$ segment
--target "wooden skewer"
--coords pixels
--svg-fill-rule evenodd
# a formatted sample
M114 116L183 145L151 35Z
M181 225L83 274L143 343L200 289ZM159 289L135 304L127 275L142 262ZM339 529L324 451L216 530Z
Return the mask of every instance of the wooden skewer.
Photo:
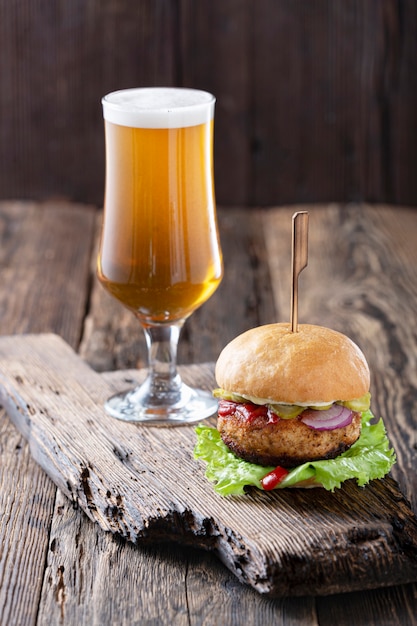
M294 213L292 220L292 281L291 304L291 311L290 316L292 332L298 332L298 278L300 273L308 265L308 222L309 218L307 210Z

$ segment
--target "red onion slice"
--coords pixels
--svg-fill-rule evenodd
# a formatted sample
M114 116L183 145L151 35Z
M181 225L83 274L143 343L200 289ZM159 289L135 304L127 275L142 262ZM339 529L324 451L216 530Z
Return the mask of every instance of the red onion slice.
M312 428L316 430L331 430L344 427L350 424L353 418L353 412L347 408L337 404L333 404L331 408L326 410L318 410L308 409L303 412L300 417L300 421Z

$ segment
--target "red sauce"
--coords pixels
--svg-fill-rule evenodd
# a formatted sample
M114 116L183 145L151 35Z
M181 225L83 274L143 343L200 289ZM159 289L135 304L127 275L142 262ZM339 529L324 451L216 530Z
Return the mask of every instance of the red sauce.
M281 419L265 405L257 405L250 402L241 403L225 400L219 400L218 413L221 417L226 417L235 415L243 419L249 423L254 421L259 418L264 419L266 423L276 423Z
M272 490L287 476L289 472L284 468L278 466L261 479L261 484L264 490Z

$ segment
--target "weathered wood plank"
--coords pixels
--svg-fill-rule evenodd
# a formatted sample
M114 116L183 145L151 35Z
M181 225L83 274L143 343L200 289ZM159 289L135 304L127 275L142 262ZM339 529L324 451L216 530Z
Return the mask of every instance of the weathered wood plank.
M48 552L48 575L45 579L42 606L55 606L48 621L48 611L41 609L42 623L59 623L61 619L61 590L66 594L66 609L63 624L82 624L82 616L87 614L86 604L89 603L88 616L96 614L100 616L95 623L106 623L104 615L112 615L111 603L115 605L114 615L120 609L120 623L130 624L129 616L137 616L138 621L143 613L153 618L152 605L158 606L158 590L153 587L148 597L136 595L154 578L163 581L164 569L178 566L180 573L187 572L183 582L187 595L191 624L208 623L239 623L246 619L247 623L258 624L273 623L287 625L289 616L298 623L342 624L361 623L395 624L413 624L416 606L415 585L396 587L389 590L379 590L349 594L349 602L343 596L332 596L323 600L310 598L275 600L260 597L243 587L209 555L184 548L168 547L160 551L156 548L144 553L127 544L119 551L115 551L111 534L104 534L92 524L87 523L84 515L79 511L74 511L69 500L59 497L54 518L54 533L51 537L51 545L55 538L55 547L59 541L59 550ZM10 517L1 516L1 540L6 537L5 547L0 556L0 576L2 580L0 587L0 605L6 609L0 618L0 622L9 625L13 614L19 620L15 623L34 623L37 608L32 602L37 592L39 579L34 568L36 552L37 566L41 567L41 550L36 544L27 561L23 552L28 546L22 542L8 544L11 533ZM414 224L412 211L404 211L409 216L399 224L394 225L388 209L375 212L375 219L371 219L371 229L382 229L385 233L384 240L388 245L387 249L395 258L392 275L398 280L409 284L406 292L411 312L414 308L415 272L415 245L412 235ZM28 459L29 466L28 473L32 476L30 486L27 477L18 475L22 454L27 455L28 449L13 427L5 430L6 418L2 416L1 429L2 462L0 466L1 493L3 497L0 510L10 512L9 505L15 503L6 484L11 476L17 480L20 489L26 490L27 484L30 493L37 480L35 476L36 466ZM285 280L289 248L285 231L288 227L287 217L279 215L273 218L276 222L271 234L273 245L276 249L272 270L275 298L281 308L276 319L287 319L289 307L289 294L286 286L279 287L278 300L276 294L278 281ZM301 306L305 303L305 288L309 287L313 259L318 248L320 254L327 255L328 240L324 237L322 212L318 209L316 227L312 230L315 213L310 216L310 235L321 244L310 248L310 265L302 277L306 282L301 291ZM345 235L356 241L359 236L360 255L352 259L363 258L367 247L366 232L360 238L358 225L353 229L354 220L363 220L362 210L358 211L356 207L348 207L347 217L352 223L349 228L342 218L346 211L341 211L340 222L331 222L334 233L340 227ZM367 337L369 326L355 322L359 296L354 289L357 296L349 314L345 313L350 327L361 342L366 341L366 352L374 350L375 340L379 340L379 323L375 324L374 331ZM337 325L340 314L337 297L314 303L311 309L320 324L322 319L330 325ZM2 242L1 254L15 246L17 255L21 240L19 233L29 236L38 241L36 231L40 223L38 219L30 218L31 229L22 228L19 221L19 228L14 229L12 215L6 230L11 236L7 247ZM119 579L112 584L114 569L126 573L131 600L125 596L125 591L112 594L111 590L120 583ZM335 283L330 280L334 265L320 262L317 266L321 285L328 282L329 288ZM8 324L2 326L2 333L13 332L14 321L21 323L19 316L14 320L13 306L8 303L2 303L8 312ZM106 550L113 558L99 557L100 569L88 562L89 558L94 560L94 550L90 549L101 542L103 554ZM27 520L36 525L36 499L25 496L28 503L27 517L22 515L21 519ZM362 280L365 270L361 273L352 273L350 260L342 273L342 286L344 281ZM58 575L58 569L64 562L74 563L73 567L65 570L64 577L65 589L59 586L61 580ZM380 265L372 251L375 247L373 242L368 248L371 259L364 267L370 266L372 271ZM408 472L404 471L404 485L407 486L407 473L413 478L416 465L412 456L408 462ZM13 533L16 540L26 534L25 520L23 525L15 523ZM169 607L169 596L165 595L165 601L161 601L162 612L158 619L161 620L167 606L167 615L172 616ZM265 299L263 312L259 312L259 319L267 321L269 304ZM7 567L10 560L16 563L16 572L22 573L23 577L18 577ZM52 295L54 279L62 288L59 276L48 275ZM413 415L412 392L410 396L410 411L404 414L409 422ZM1 272L10 271L10 264L4 263L1 255ZM414 351L412 342L404 362L409 362ZM37 482L36 491L45 495L45 485ZM402 246L392 249L391 243L398 236ZM395 324L403 324L408 321L400 314L395 320ZM389 354L396 355L398 350L394 342L389 349ZM412 445L415 429L406 431ZM402 300L401 291L396 290L395 302ZM122 340L121 349L129 343L127 334ZM271 298L270 288L265 285L266 299ZM36 267L42 276L44 260ZM144 566L146 559L150 560L148 567L150 581ZM386 405L390 410L393 405L394 394ZM381 386L377 383L375 399L378 403L378 394ZM404 330L394 332L400 341ZM337 236L334 245L336 253L340 242ZM253 266L261 258L256 254L253 258ZM377 245L378 255L387 253ZM28 310L31 321L40 325L39 319L33 319ZM407 270L400 265L408 259ZM386 259L384 266L390 268L390 260ZM296 207L288 209L289 218ZM408 377L408 365L402 372ZM100 576L107 580L108 584L98 580ZM234 226L232 219L229 225L232 233ZM403 382L394 380L395 388ZM37 288L36 279L32 285L32 290ZM35 300L31 295L28 300L34 304ZM85 541L78 541L80 532ZM236 280L242 278L233 271ZM339 207L333 207L331 211L339 211ZM123 355L118 362L123 366ZM87 557L86 545L91 551ZM279 272L276 265L276 258L280 266ZM23 495L16 491L15 498ZM47 594L52 594L52 598L45 599ZM54 579L48 583L50 573ZM244 264L244 247L241 251ZM15 446L22 446L18 453ZM239 222L239 210L235 217ZM262 237L256 237L261 245ZM13 290L7 296L13 298ZM242 308L236 312L240 317ZM56 248L61 247L57 239ZM316 617L315 605L319 609ZM411 488L407 493L414 495ZM76 290L79 295L80 283ZM373 276L377 281L377 271ZM400 470L398 465L393 471ZM387 414L381 411L385 419ZM145 609L149 601L149 610ZM226 340L228 329L224 334ZM323 311L323 319L319 311ZM242 292L244 298L248 295ZM30 322L27 328L30 332ZM78 222L79 216L74 218ZM10 258L9 252L5 255ZM341 271L338 266L337 273ZM63 508L64 501L67 505Z
M417 580L417 520L393 481L389 479L374 481L363 490L350 483L333 494L320 490L295 490L267 493L254 491L244 497L221 499L203 477L203 469L191 456L196 437L192 428L142 428L110 418L103 412L102 403L113 387L104 381L113 375L117 387L125 386L131 372L103 376L94 372L55 335L33 336L4 338L0 340L1 386L3 402L16 426L28 439L33 456L60 488L105 530L119 534L135 543L168 540L213 550L238 578L260 592L272 596L324 594L378 587ZM202 365L185 368L184 379L206 389L213 385L212 369Z
M45 579L37 625L46 626L52 624L101 626L108 623L126 626L152 621L159 626L203 626L241 624L286 626L288 612L298 624L316 624L314 598L286 598L274 599L261 597L253 589L241 585L234 575L229 572L212 553L172 543L159 543L146 546L136 546L102 530L73 508L72 502L58 490L56 513L53 518Z
M387 589L378 589L366 592L355 592L347 596L337 594L323 598L316 598L317 614L318 623L322 626L350 626L354 624L361 624L368 626L378 626L382 624L389 626L416 626L416 584L407 585L397 586Z
M416 129L416 82L405 80L404 68L416 55L416 5L411 2L399 4L388 0L315 2L263 0L247 8L251 13L249 60L249 81L252 98L250 132L252 155L250 166L251 184L250 204L260 205L363 200L416 205L405 191L405 184L416 193L416 183L412 167L400 165L407 149L414 154L411 163L416 161L416 152L410 127Z
M35 624L43 576L46 551L56 489L53 483L31 457L26 441L10 422L2 408L0 414L0 597L0 623L5 626L9 624Z
M83 316L88 298L89 259L96 211L91 207L52 202L41 205L23 202L2 202L0 206L0 295L1 333L52 331L59 332L71 345L76 346L81 333ZM48 543L50 521L55 501L56 487L30 456L28 445L2 410L0 418L0 608L0 623L34 625L36 621Z
M253 118L256 114L253 107L251 51L253 43L252 14L258 10L244 0L231 0L224 2L209 0L201 0L197 3L192 0L181 0L181 56L183 60L182 77L185 85L211 90L216 95L215 134L215 157L214 161L216 188L216 192L220 202L232 206L248 205L253 198L253 166L251 150L252 130L251 126Z
M15 201L0 203L0 232L1 244L0 255L2 288L0 292L1 334L57 331L71 346L76 346L82 332L83 318L88 296L88 282L90 266L90 258L96 211L94 207L83 205L73 205L63 202L36 203ZM57 289L61 290L62 298L56 298Z
M101 204L103 196L104 154L104 135L100 100L105 93L128 86L147 85L171 85L178 81L179 62L175 52L177 48L177 19L175 3L144 0L134 5L128 0L88 5L79 1L74 3L39 1L36 12L26 0L22 0L14 7L2 7L0 26L1 53L0 58L0 101L4 114L0 127L1 147L0 187L5 198L34 198L65 197L74 201Z
M55 196L102 205L105 146L99 99L108 91L132 86L173 85L210 89L217 96L215 162L218 201L226 205L265 205L304 202L365 200L417 205L417 180L414 169L417 158L417 85L415 74L417 47L417 12L415 0L334 0L330 1L290 0L227 0L143 0L133 3L129 0L95 2L38 0L35 12L31 0L20 0L16 3L2 3L0 19L0 109L5 112L0 119L0 192L3 197L45 198Z
M79 624L98 625L117 624L122 626L149 621L163 625L185 626L189 624L185 581L187 573L187 560L176 557L174 549L168 547L160 551L151 548L139 550L115 535L103 533L100 528L87 520L62 493L58 491L56 509L51 528L50 544L38 619L38 626L52 624Z

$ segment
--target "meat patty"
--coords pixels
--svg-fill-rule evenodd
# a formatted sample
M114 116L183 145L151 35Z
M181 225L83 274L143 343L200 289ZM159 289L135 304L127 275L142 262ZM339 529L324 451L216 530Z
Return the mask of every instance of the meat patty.
M361 414L354 412L352 422L347 426L332 430L316 430L306 425L298 419L286 419L271 420L266 416L261 416L249 421L241 412L237 411L231 415L218 416L217 427L224 443L239 457L250 462L265 466L279 466L290 468L309 461L335 458L350 447L359 438L361 429Z

